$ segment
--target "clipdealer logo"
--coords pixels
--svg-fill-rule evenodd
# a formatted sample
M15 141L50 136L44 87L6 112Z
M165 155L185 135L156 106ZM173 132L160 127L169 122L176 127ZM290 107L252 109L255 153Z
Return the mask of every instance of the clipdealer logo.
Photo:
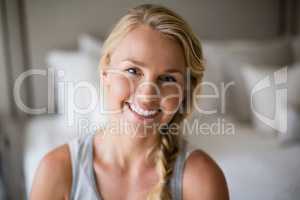
M287 67L284 67L258 81L251 90L251 94L250 99L251 109L254 114L261 122L281 133L287 133ZM273 116L271 117L266 116L260 112L261 111L256 110L254 101L255 95L259 92L265 92L262 90L273 88L274 94L274 108ZM264 102L267 103L269 102Z

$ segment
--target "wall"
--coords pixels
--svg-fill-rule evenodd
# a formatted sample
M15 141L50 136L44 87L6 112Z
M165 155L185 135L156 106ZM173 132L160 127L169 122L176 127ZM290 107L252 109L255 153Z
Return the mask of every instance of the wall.
M297 16L296 14L297 20L297 28L296 28L298 36L300 33L300 3L298 0L297 2Z
M26 70L28 66L27 59L24 52L24 45L26 41L24 38L22 19L20 4L21 1L17 0L2 0L0 3L0 84L1 99L0 108L0 114L8 114L14 116L19 116L23 114L16 107L16 103L15 99L13 95L13 90L15 83L16 79ZM28 81L24 81L20 88L20 96L23 102L27 105L29 96L28 91Z
M6 67L5 58L5 47L4 40L5 42L3 31L4 31L4 27L3 10L4 8L2 3L0 3L0 95L0 113L9 113L10 111L8 89L7 71Z

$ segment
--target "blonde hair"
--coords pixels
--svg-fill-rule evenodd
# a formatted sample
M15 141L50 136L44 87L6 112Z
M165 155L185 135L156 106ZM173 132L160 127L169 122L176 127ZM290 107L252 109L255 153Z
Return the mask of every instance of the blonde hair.
M129 10L128 13L119 20L106 40L103 47L101 60L100 61L100 67L106 66L110 61L110 56L121 40L131 31L141 25L147 25L156 30L176 40L181 45L184 52L185 60L186 65L191 68L190 78L191 84L188 93L190 96L184 98L181 106L187 109L182 112L177 112L169 124L174 123L180 124L182 121L192 113L193 108L192 104L187 105L187 98L192 99L192 95L197 84L202 81L203 73L204 70L202 52L201 46L199 41L185 20L174 12L160 5L148 4L143 4ZM173 170L174 164L180 149L179 143L181 138L179 134L175 134L171 133L167 130L165 133L159 134L157 145L148 151L155 154L156 169L160 177L158 183L148 195L147 199L155 200L162 199L167 200L173 198L168 186Z

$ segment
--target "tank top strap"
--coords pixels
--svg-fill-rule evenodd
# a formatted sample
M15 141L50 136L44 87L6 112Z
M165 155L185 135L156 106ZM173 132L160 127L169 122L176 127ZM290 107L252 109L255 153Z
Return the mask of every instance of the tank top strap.
M173 199L174 200L181 200L183 199L182 194L183 184L183 178L184 168L186 161L191 153L195 150L197 150L197 147L196 147L183 138L180 143L180 147L181 149L179 154L175 162L173 174L170 181L170 187Z
M81 137L76 138L68 142L70 153L72 165L72 182L70 198L72 200L86 199L97 200L102 200L97 195L96 188L94 184L91 180L93 180L93 169L91 164L92 156L92 142L93 134L88 134Z

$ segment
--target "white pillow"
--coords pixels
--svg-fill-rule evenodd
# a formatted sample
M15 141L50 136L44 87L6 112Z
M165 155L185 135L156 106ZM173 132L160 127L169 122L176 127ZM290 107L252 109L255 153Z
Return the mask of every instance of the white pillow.
M58 113L65 116L65 118L69 125L78 125L78 123L88 123L91 126L97 125L99 120L103 118L99 113L100 112L99 107L99 71L98 67L102 44L101 40L98 40L88 35L84 34L79 37L78 41L79 51L72 51L54 50L48 53L47 58L48 67L55 70L55 98Z
M48 54L47 61L50 68L55 70L55 98L57 105L57 109L58 113L64 115L69 124L74 124L75 117L88 117L91 113L80 114L78 111L89 108L92 102L97 101L97 91L98 83L97 79L98 73L98 68L97 70L98 62L92 59L88 56L84 54L76 52L57 51L53 51Z
M279 38L278 39L266 40L243 40L219 41L204 41L204 52L208 63L213 63L214 67L220 71L223 75L222 79L227 83L234 82L234 85L228 91L228 101L227 106L228 112L232 113L240 120L244 121L251 120L250 110L245 91L245 88L241 74L241 67L244 63L248 63L258 65L274 65L283 66L292 62L292 51L290 43L286 38Z

